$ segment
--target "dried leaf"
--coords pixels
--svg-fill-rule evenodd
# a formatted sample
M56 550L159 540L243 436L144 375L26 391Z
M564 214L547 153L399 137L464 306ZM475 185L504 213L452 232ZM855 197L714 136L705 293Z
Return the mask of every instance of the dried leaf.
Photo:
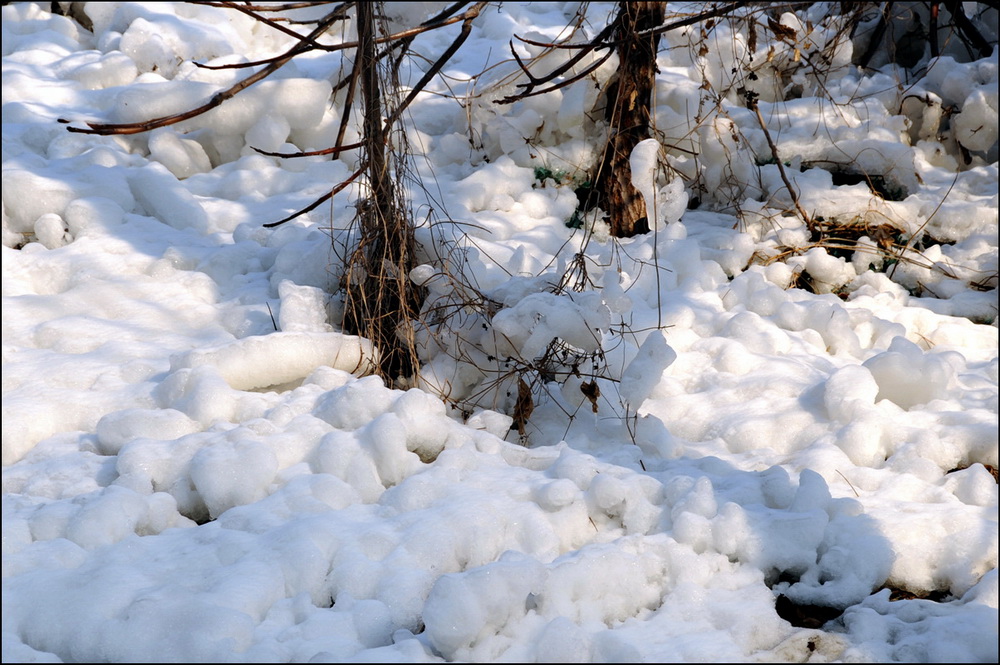
M592 409L594 413L598 413L598 399L600 396L600 390L596 380L592 380L588 382L581 383L580 388L581 392L585 395L592 405Z
M777 39L784 41L795 42L797 34L795 30L776 21L772 18L768 18L768 26L774 34Z
M530 387L522 378L518 378L518 395L513 414L513 421L517 428L519 435L524 437L526 424L532 413L534 406Z

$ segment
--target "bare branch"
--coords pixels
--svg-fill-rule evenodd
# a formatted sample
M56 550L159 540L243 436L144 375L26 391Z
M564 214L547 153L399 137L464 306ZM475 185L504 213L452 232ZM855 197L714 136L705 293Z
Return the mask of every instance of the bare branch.
M454 3L420 25L428 25L439 22L448 18L468 4L467 2L456 2ZM403 56L408 50L415 36L401 38L400 43L392 46L393 49L399 48L400 52L396 59L395 66L398 66Z
M68 127L70 132L105 135L125 135L141 133L187 120L202 114L218 106L244 89L265 78L276 71L297 55L312 50L338 51L357 47L359 42L347 42L332 46L318 44L315 40L335 22L343 18L339 6L322 19L314 30L305 36L301 36L296 45L258 72L244 79L227 89L218 92L202 105L184 112L135 123L87 123L88 128ZM374 43L386 43L412 37L425 32L463 21L470 21L477 16L486 2L480 2L468 11L460 15L376 39ZM69 124L72 120L58 119L60 123ZM422 87L427 81L422 81L418 87ZM466 40L464 35L458 45ZM270 23L261 17L262 21Z
M105 135L126 135L140 133L161 127L175 124L202 114L216 107L248 87L272 74L297 55L310 49L304 45L326 30L338 17L328 15L310 34L268 67L240 81L229 88L216 93L205 104L185 112L136 123L109 124L105 123L88 123L89 129L67 127L70 132ZM59 122L65 123L72 122L61 118Z
M260 154L270 156L284 158L295 158L313 156L318 156L336 154L345 151L359 148L363 146L364 142L358 142L346 145L337 145L333 147L314 151L302 151L291 153L282 153L265 151L255 147L249 146L254 150Z
M240 6L254 12L275 12L298 9L309 8L319 5L329 4L333 4L333 0L323 0L315 2L299 2L269 5L258 5L244 4ZM236 3L210 0L187 0L192 4L196 4L219 7L232 7Z
M522 71L528 78L530 87L543 82L539 79L537 79L533 76L516 51L513 46L513 42L512 39L509 43L509 47L512 55Z
M293 30L282 25L275 20L260 15L259 10L252 9L246 5L234 2L223 2L211 3L215 6L234 9L250 16L259 22L263 23L300 41L306 37ZM354 3L342 3L326 15L323 20L334 19L338 19L342 20L348 18L347 9ZM320 47L323 45L317 44L313 46Z
M359 61L355 60L349 77L347 81L348 87L335 146L342 145L351 117L351 112L357 88L357 84L360 73Z
M606 41L614 32L619 25L616 18L589 42L578 44L548 44L514 36L524 43L555 49L580 49L579 53L562 65L543 77L537 78L530 74L526 66L511 46L511 52L521 69L529 79L528 83L517 85L525 89L522 93L511 95L495 102L499 104L508 104L524 98L552 91L581 80L595 70L609 58L622 39ZM735 1L656 28L639 31L623 39L629 39L655 35L696 24L706 20L731 13L734 9L754 4L771 4L769 3L750 3L742 1ZM578 63L583 57L595 50L604 48L611 49L600 61L560 83L543 90L534 91L535 86L551 81L565 73ZM805 3L794 0L783 4L793 5Z
M769 147L777 165L782 180L790 196L797 211L811 233L815 231L815 225L814 221L808 214L801 205L797 191L789 180L775 144L767 127L764 119L760 111L756 97L752 93L748 93L747 102L748 108L754 112L767 141Z
M537 93L533 92L534 87L553 80L571 69L587 55L597 48L605 48L601 41L614 32L618 25L617 19L607 26L588 44L580 46L581 51L545 76L538 78L531 75L527 68L515 52L511 42L511 51L521 68L529 78L529 83L517 86L525 88L524 92L506 97L495 102L499 104L507 104ZM590 66L583 72L572 77L558 87L580 80L609 58L613 51L609 51L609 53L595 65Z
M255 10L251 10L250 6L231 2L199 2L195 0L188 0L195 4L204 4L218 7L234 9L250 16L256 20L290 36L301 42L307 38L303 35L280 24L277 19L270 19L261 15ZM250 62L225 65L211 65L199 63L194 63L200 68L211 70L238 69L270 64L282 57L282 54L272 57ZM342 3L327 15L327 19L339 14L340 20L347 19L347 9L354 3ZM309 40L314 48L324 48L322 44Z
M426 85L441 69L450 59L466 40L471 32L471 24L474 19L479 16L480 11L489 3L480 2L462 15L467 17L464 21L459 35L413 88L408 95L385 121L386 128L392 125Z
M970 19L966 15L962 7L962 3L953 0L949 0L944 3L946 7L951 14L956 26L966 42L977 49L979 58L984 58L989 57L992 53L993 47L983 36L977 29Z
M590 65L585 69L579 73L571 77L549 87L537 90L527 91L506 97L500 100L494 102L498 104L508 104L525 98L544 94L567 86L581 80L598 69L614 54L614 50L608 50L601 58ZM541 82L543 79L535 79L535 81Z
M345 188L364 173L368 166L367 160L361 166L358 170L331 190L309 205L302 209L278 221L263 224L262 226L266 228L272 228L292 220L314 209L330 199Z
M887 23L891 13L894 2L891 0L884 5L881 15L874 32L864 53L858 61L858 66L862 68L866 68L877 50L880 44L887 27Z

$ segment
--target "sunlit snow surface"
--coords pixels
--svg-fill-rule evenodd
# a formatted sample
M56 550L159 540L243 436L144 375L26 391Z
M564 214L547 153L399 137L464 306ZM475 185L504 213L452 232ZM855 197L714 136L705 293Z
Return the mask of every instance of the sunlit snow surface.
M997 481L998 382L996 292L967 286L997 271L997 55L969 64L944 57L913 92L929 95L923 125L904 125L896 79L884 72L864 77L848 66L825 84L838 106L809 97L760 106L786 154L810 163L845 155L907 188L902 202L877 200L864 184L835 187L827 170L789 168L806 209L827 219L868 214L948 243L928 248L926 266L900 261L891 281L873 253L845 261L817 248L765 266L753 256L809 243L794 217L776 165L750 162L734 140L734 122L758 151L767 147L755 117L737 105L688 134L704 80L724 86L735 50L692 64L687 35L670 32L660 60L657 125L675 145L698 141L700 161L673 156L674 177L656 184L656 150L633 154L643 195L657 207L655 233L619 242L565 226L577 203L571 184L535 181L536 165L564 172L587 166L598 148L586 116L598 92L585 84L506 107L492 102L515 91L510 61L470 84L467 78L508 58L513 33L540 41L559 38L578 3L536 3L487 8L447 72L452 93L478 95L471 104L427 94L412 106L410 142L430 194L415 192L415 216L456 220L423 234L463 248L465 275L499 304L493 352L535 354L557 335L586 352L606 348L607 376L595 413L575 377L539 395L523 438L512 426L501 390L466 419L428 391L390 389L362 371L371 348L330 325L340 261L330 236L343 243L359 189L350 189L306 216L272 230L263 226L313 201L357 169L357 156L284 160L254 152L316 150L335 142L342 112L329 102L341 56L310 54L203 117L145 134L111 138L72 133L56 120L129 122L184 111L248 71L198 69L192 62L232 63L269 57L290 45L288 37L232 10L170 3L86 3L93 34L39 2L3 6L3 662L882 661L997 661ZM930 129L934 103L961 107L953 132L979 160L962 170ZM428 359L421 386L473 393L479 384L445 354ZM795 628L774 610L777 597L847 611L821 628ZM582 250L594 289L558 298L548 288ZM683 182L698 170L716 204L689 210ZM400 3L390 8L397 25L414 25L439 8ZM458 32L456 26L416 41L420 53L440 54ZM819 295L788 286L802 269L813 277ZM430 265L412 275L440 296ZM592 5L591 23L602 27L610 7ZM403 69L416 80L429 63L416 59ZM932 598L890 599L890 588Z

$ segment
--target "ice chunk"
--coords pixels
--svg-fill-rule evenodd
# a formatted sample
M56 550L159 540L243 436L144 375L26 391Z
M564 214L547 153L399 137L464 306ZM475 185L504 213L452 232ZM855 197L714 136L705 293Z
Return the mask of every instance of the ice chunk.
M998 133L998 95L996 82L990 88L982 87L974 91L965 101L960 112L953 120L955 136L959 143L970 150L987 151L997 143Z
M64 216L69 232L74 238L78 238L85 234L108 230L123 223L125 218L125 211L119 202L99 196L80 198L75 200L67 206Z
M639 142L632 151L630 157L631 180L632 184L642 195L646 205L647 219L655 221L657 208L656 193L656 177L659 165L658 160L660 146L658 140L650 138ZM650 227L655 226L651 222Z
M501 439L508 433L511 427L513 420L510 416L492 410L484 409L479 409L471 416L466 420L466 425L473 429L483 430Z
M192 229L201 233L209 233L209 220L205 211L195 198L165 166L154 162L144 168L133 170L129 176L129 182L133 195L149 215L176 229Z
M851 281L856 275L853 265L841 258L830 256L824 248L814 247L805 252L805 268L811 277L814 286L819 293L829 293Z
M547 575L545 567L535 559L512 551L504 555L501 560L463 573L443 575L435 584L425 603L423 617L429 642L448 660L463 659L461 650L472 646L477 640L495 635L513 620L524 616L527 612L526 604L531 593L540 591Z
M381 483L386 487L396 486L409 476L420 470L421 465L417 455L407 450L407 433L405 427L396 414L390 412L381 414L373 419L359 432L358 436L363 448L368 451L375 464Z
M676 177L658 190L656 208L657 228L664 224L673 224L680 221L688 206L689 196L685 188L683 180Z
M125 443L143 437L161 439L174 439L201 430L199 424L180 411L173 409L148 409L134 408L114 412L104 416L97 422L97 448L100 453L106 455L116 455Z
M623 288L622 282L625 277L617 273L606 273L602 290L602 296L605 303L611 312L615 314L626 314L632 309L632 301Z
M998 487L997 483L983 465L979 463L975 463L967 468L948 474L944 483L944 487L953 493L959 500L968 505L983 506L983 507L996 506L998 497Z
M97 60L78 66L67 72L66 76L81 83L86 89L95 90L126 85L134 81L138 74L135 62L121 51L113 51L100 56Z
M34 233L39 242L49 249L54 249L63 246L72 240L61 217L54 213L46 213L37 219L34 224Z
M171 357L172 370L210 365L214 366L230 386L237 390L249 390L284 384L304 378L317 368L324 365L350 372L362 374L372 369L376 354L369 340L339 333L278 332L267 335L249 337L215 347L195 350Z
M678 354L667 344L663 330L655 330L650 333L640 347L636 356L626 368L623 374L619 389L620 394L624 401L634 409L638 409L660 381L663 371L676 360Z
M249 130L246 135L246 142L248 147L267 152L277 152L285 142L291 130L289 122L282 116L267 114L259 119Z
M86 503L69 522L66 529L66 537L86 549L93 549L115 543L134 533L137 526L147 517L147 506L144 497L124 487L111 486L99 495Z
M69 203L83 195L79 187L75 187L73 183L60 178L43 176L26 169L23 170L4 164L2 193L5 225L9 230L18 233L32 232L35 221L46 213L63 214ZM30 196L23 195L24 192L31 192Z
M415 453L425 462L434 460L445 447L452 422L447 417L445 403L422 390L412 389L402 394L393 405L392 412L396 413L406 430L406 449Z
M150 152L150 158L162 164L178 179L184 179L198 173L206 173L212 170L211 161L201 144L194 140L180 137L171 128L162 128L151 132L148 143Z
M268 488L278 469L278 462L274 452L268 445L255 441L218 442L198 451L191 460L190 476L192 484L201 496L212 518L235 506L248 504L259 500L268 495Z
M943 357L926 354L915 344L898 335L891 343L888 350L871 358L863 363L875 379L879 388L877 400L888 399L904 409L909 409L916 405L947 397L949 388L954 379L955 370Z
M597 293L576 294L575 299L568 296L549 293L535 293L526 297L514 306L500 311L493 319L493 325L500 338L497 351L499 356L516 355L531 360L541 355L552 340L560 338L567 343L586 352L592 352L600 348L602 333L610 324L610 312Z
M328 297L323 290L313 286L295 284L290 280L282 280L277 287L281 303L278 317L279 329L284 332L332 332L333 328L327 321L327 301Z
M563 616L559 616L549 622L542 631L537 642L538 662L594 662L593 652L594 648L592 635L568 618ZM608 634L603 632L596 635L602 636ZM618 650L616 655L622 652Z
M840 429L836 434L836 445L841 448L851 461L856 465L877 468L882 465L888 454L886 443L887 438L884 433L884 420L877 411L873 410L865 415L861 415ZM859 401L853 404L858 405Z
M683 452L684 448L680 440L671 433L661 419L652 413L647 413L638 418L635 423L635 441L642 451L646 454L668 459L679 457Z
M840 422L849 423L869 411L874 404L880 388L868 368L860 365L849 365L834 372L826 382L824 390L824 403L829 417Z
M338 428L345 429L357 429L391 408L394 396L377 377L367 377L360 380L352 382L321 397L314 408L314 415Z
M799 512L805 512L815 510L825 510L831 501L831 495L826 482L821 475L810 469L805 469L800 473L799 486L788 510Z
M576 484L567 479L563 478L546 483L535 491L535 501L544 509L550 511L557 511L573 503L581 498L581 493Z

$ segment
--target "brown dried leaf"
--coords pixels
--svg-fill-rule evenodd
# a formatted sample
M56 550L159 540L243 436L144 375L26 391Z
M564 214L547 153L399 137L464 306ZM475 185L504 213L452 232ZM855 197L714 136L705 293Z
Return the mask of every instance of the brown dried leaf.
M600 390L596 380L592 380L589 382L585 382L580 385L580 390L592 404L592 410L594 413L598 413L598 399L600 396Z
M520 436L525 437L525 428L528 420L533 412L534 406L530 387L522 378L518 378L518 395L513 414L513 420Z
M776 21L772 18L768 18L768 25L771 30L777 39L784 41L795 42L797 34L795 30Z

